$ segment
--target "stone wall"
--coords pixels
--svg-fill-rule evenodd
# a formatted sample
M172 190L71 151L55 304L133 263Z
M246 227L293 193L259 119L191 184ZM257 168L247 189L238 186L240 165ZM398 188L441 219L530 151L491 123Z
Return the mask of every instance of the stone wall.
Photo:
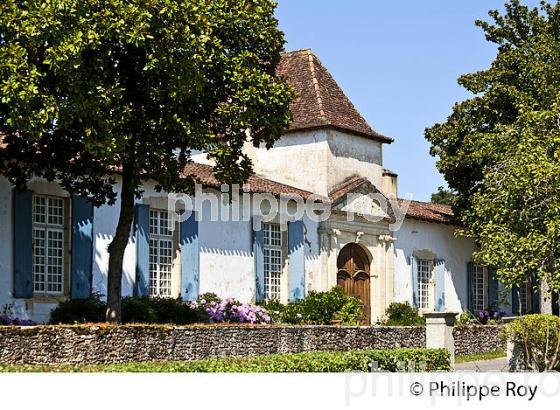
M151 326L41 326L26 328L0 327L0 364L102 364L144 361L189 360L220 356L234 356L323 351L340 351L366 349L414 348L425 347L425 327L347 327L325 326L201 326L179 327Z
M487 325L483 326L461 326L455 327L453 332L455 351L455 355L474 354L506 349L506 344L500 336L501 326L496 326Z

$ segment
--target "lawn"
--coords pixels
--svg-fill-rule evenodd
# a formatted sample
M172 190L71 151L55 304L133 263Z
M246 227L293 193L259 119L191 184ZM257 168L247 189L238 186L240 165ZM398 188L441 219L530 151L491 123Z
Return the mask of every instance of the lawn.
M505 351L497 350L499 351L495 351L480 353L464 355L459 355L455 357L455 363L463 363L476 361L480 361L496 359L508 356Z

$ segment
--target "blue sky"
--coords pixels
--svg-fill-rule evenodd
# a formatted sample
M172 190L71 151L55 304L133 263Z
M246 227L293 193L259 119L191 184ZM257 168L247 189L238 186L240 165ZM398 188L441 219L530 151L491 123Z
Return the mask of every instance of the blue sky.
M454 103L469 97L468 93L457 85L457 79L461 74L488 68L496 53L495 47L484 39L483 31L474 25L475 19L487 19L487 10L503 8L504 1L486 0L403 0L399 1L361 0L278 0L277 14L281 29L286 33L287 51L311 47L372 127L384 134L394 138L396 142L384 148L384 166L399 174L399 196L411 193L416 200L428 200L440 185L447 185L435 166L435 159L429 155L429 145L423 135L423 129L447 118ZM536 5L538 1L525 1L530 5Z

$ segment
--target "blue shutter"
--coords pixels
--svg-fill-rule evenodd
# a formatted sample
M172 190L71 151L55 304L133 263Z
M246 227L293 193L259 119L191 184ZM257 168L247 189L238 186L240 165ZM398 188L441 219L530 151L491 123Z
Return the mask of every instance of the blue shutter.
M412 295L411 305L414 307L418 307L418 267L417 260L415 256L410 256L411 273Z
M512 288L512 314L520 314L519 297L519 286L517 285L513 285Z
M262 223L260 217L254 217L252 222L253 232L253 248L255 269L255 301L258 302L264 300L264 233L262 227ZM257 229L254 228L256 224Z
M196 300L199 295L200 273L199 240L199 225L196 219L196 215L193 211L190 216L181 223L180 230L181 268L181 296L183 300Z
M13 237L14 239L13 247L14 251L14 298L31 298L33 294L32 259L32 191L22 191L14 190L14 207L13 211L14 233Z
M71 299L86 299L90 297L91 293L92 269L93 239L93 204L89 201L75 195L72 199L72 236L71 241L72 245L71 252Z
M468 262L467 265L467 310L471 312L473 312L473 304L474 306L473 299L474 298L473 291L473 269L474 265L473 262Z
M493 309L497 309L499 308L498 304L499 300L498 293L498 280L496 274L496 268L492 267L488 267L488 308Z
M289 269L289 300L290 302L302 299L305 297L305 258L304 235L304 226L303 221L300 220L288 223L288 247Z
M534 313L540 313L540 283L538 278L535 272L531 272L532 298L532 307L531 312Z
M149 248L150 236L149 229L150 209L149 205L137 204L135 206L134 225L134 233L136 244L136 281L134 291L136 297L149 296Z
M434 271L435 279L435 311L441 312L445 310L445 271L445 261L442 259L436 259L434 262L435 267Z

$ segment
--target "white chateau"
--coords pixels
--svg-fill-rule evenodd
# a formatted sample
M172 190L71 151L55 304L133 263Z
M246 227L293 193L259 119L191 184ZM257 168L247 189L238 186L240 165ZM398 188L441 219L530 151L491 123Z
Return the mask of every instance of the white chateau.
M223 297L233 297L246 302L273 298L283 302L303 298L310 291L326 291L337 285L364 302L364 324L375 323L392 302L408 301L423 311L475 311L492 307L515 313L519 311L519 303L496 280L492 269L471 263L475 245L470 239L455 237L456 223L451 210L445 206L411 201L399 230L394 230L393 208L383 209L375 198L397 198L397 175L383 167L383 147L393 141L369 126L311 50L285 53L278 70L295 88L299 99L292 105L293 123L271 150L246 145L256 173L248 182L248 193L239 202L263 193L297 195L306 200L318 198L331 209L330 217L322 222L305 214L283 226L278 218L270 220L253 208L251 218L212 220L212 206L218 206L220 214L227 201L220 201L220 186L204 153L197 153L187 171L204 186L202 208L185 221L178 222L169 230L168 194L154 191L154 184L146 180L144 196L136 204L134 228L125 255L123 270L123 296L159 296L192 299L205 292L214 292ZM18 192L0 174L0 307L9 305L18 317L46 321L50 311L61 301L70 298L87 298L94 292L105 295L107 287L108 247L116 228L120 204L95 208L87 201L71 196L56 184L37 179L28 183L28 191ZM538 312L539 298L526 285L521 288L521 310ZM406 201L397 203L405 210Z

